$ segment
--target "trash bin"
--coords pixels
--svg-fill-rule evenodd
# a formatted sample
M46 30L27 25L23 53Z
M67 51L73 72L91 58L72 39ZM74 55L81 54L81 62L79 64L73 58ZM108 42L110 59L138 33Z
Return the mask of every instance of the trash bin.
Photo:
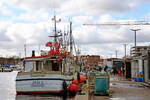
M96 94L104 95L109 94L108 91L109 93L108 89L109 91L109 75L96 75L94 82L95 86L95 90Z
M97 94L101 93L106 94L107 92L108 87L108 83L106 78L95 78L95 87L96 93L99 93Z

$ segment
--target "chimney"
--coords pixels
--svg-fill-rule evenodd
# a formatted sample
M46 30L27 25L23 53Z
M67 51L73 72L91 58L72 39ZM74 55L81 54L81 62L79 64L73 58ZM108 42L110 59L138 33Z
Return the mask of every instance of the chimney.
M32 50L32 57L35 57L35 52L36 51Z

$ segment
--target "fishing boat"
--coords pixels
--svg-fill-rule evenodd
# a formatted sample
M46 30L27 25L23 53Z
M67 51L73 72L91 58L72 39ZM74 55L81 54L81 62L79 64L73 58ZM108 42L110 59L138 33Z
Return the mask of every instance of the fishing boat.
M39 94L49 95L49 94L63 95L68 88L71 83L72 79L72 75L69 71L69 64L70 52L68 52L65 48L63 44L62 46L62 41L57 41L60 39L57 39L59 35L57 34L56 29L56 18L55 15L53 19L55 23L55 35L50 37L54 37L54 42L47 42L45 46L50 48L51 49L47 52L42 53L40 56L35 56L35 51L32 51L32 56L30 57L25 57L24 60L23 64L24 66L23 70L18 73L16 79L16 91L17 95L28 94L36 95Z

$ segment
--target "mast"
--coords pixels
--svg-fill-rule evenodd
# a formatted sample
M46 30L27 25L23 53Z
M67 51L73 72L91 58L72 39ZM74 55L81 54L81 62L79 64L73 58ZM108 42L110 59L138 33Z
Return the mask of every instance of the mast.
M70 57L72 57L72 50L73 52L72 43L72 22L70 22Z
M54 42L57 42L57 37L63 36L60 34L59 36L57 33L57 27L56 29L57 25L56 27L57 22L59 22L62 20L60 18L58 21L56 20L56 16L54 14L54 18L51 19L54 21L54 33L56 33L52 36L48 36L50 37L54 37Z
M57 41L57 37L56 26L56 16L54 14L54 33L55 31L54 39L55 43Z

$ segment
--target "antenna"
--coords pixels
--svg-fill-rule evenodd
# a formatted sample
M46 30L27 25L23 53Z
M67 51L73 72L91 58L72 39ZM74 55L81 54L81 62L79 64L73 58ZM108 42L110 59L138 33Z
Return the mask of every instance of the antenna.
M39 51L39 56L40 54L40 49L41 45L39 43L39 49L38 47Z

